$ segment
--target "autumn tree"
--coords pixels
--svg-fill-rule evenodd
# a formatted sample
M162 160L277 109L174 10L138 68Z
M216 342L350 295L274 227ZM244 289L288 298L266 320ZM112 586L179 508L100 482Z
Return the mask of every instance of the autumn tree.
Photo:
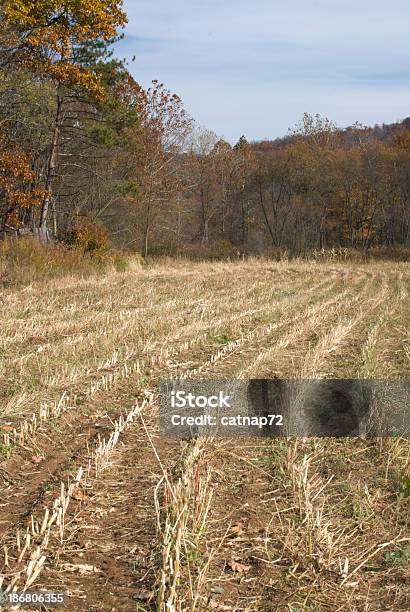
M393 195L390 202L390 208L387 220L387 237L388 243L392 245L397 244L410 245L410 119L407 119L408 130L396 136L393 141L394 151L393 156L390 157L390 163L389 168L392 179Z
M288 130L290 136L294 138L303 138L304 142L314 147L317 146L325 147L330 146L335 143L335 137L337 134L337 127L335 123L326 117L323 117L319 114L312 115L306 112L305 112L301 120L292 128Z
M79 90L88 96L97 100L104 98L104 89L97 74L79 62L75 50L90 41L97 40L107 41L115 37L118 28L126 24L126 16L122 9L122 0L40 0L33 2L26 0L3 0L0 28L7 34L5 49L8 64L21 66L40 79L48 80L53 83L56 101L54 118L44 182L45 196L42 203L39 224L40 232L44 239L47 234L47 221L49 210L54 198L53 185L56 173L58 150L62 124L65 112L64 105L65 99L77 94Z
M290 239L291 229L287 225L292 216L292 188L290 155L288 150L278 149L269 151L256 149L255 153L256 157L255 170L253 179L256 198L262 217L262 222L266 227L270 239L274 248L279 249L283 248L286 236Z
M239 232L235 232L232 236L233 241L237 244L245 245L248 238L249 225L251 220L251 214L252 202L249 192L251 177L254 167L254 151L244 135L243 134L233 148L234 160L235 168L236 192L234 205L236 213L239 219Z
M6 141L4 135L0 137L0 194L4 203L5 211L3 211L3 223L2 230L12 229L17 230L21 228L21 223L18 213L21 208L26 209L39 205L45 195L43 190L33 186L34 173L30 165L30 161L27 155L11 143Z
M226 140L219 139L216 143L211 153L215 170L215 178L220 204L219 218L221 239L223 240L227 237L232 216L232 201L234 189L235 163L235 158L232 146Z
M192 121L184 108L180 97L166 89L162 83L154 80L151 87L145 90L135 82L134 87L135 104L138 110L139 124L129 129L129 135L135 142L134 150L127 153L124 162L128 169L128 180L124 180L122 191L130 205L134 226L141 236L141 251L145 257L148 255L151 236L158 223L170 209L172 202L182 185L182 178L179 157L183 151L187 137L191 129Z
M192 135L189 150L188 171L189 175L186 183L188 191L192 198L196 213L198 227L197 228L196 237L202 246L208 245L210 238L210 223L217 222L218 212L218 204L216 184L215 165L211 155L217 143L218 139L215 133L202 127L197 127Z

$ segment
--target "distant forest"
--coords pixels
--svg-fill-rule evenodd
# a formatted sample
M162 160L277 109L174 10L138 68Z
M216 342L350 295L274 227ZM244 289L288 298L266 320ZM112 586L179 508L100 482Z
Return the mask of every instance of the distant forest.
M401 248L410 246L410 117L398 123L370 128L359 124L341 130L329 119L306 114L286 137L270 141L248 142L244 136L233 146L205 128L198 127L186 111L180 98L156 80L147 91L133 79L125 62L115 59L112 50L127 19L119 0L38 1L6 0L0 3L0 236L34 234L44 241L56 240L82 245L90 251L109 245L147 255L229 256L250 253L261 254L288 253L293 255L338 247L368 250L374 247Z

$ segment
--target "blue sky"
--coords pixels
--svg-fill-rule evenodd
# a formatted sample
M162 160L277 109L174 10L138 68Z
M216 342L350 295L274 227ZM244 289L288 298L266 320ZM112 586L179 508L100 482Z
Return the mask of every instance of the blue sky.
M181 96L187 109L197 122L234 143L244 133L249 140L280 137L300 119L305 111L325 115L341 126L351 125L356 120L369 125L397 120L410 115L410 1L404 0L124 0L129 20L125 38L117 47L117 55L130 59L135 55L136 59L129 67L136 79L146 87L153 78L163 81L169 89Z

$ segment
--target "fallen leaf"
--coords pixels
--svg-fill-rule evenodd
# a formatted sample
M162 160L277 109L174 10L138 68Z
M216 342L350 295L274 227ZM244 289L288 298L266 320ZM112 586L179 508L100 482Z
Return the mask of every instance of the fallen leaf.
M71 497L76 501L84 501L85 497L86 499L86 494L84 490L78 487L76 487L73 492Z
M227 563L227 567L231 569L234 572L242 573L246 573L251 569L251 565L245 565L239 562L235 561L231 561Z
M44 457L39 455L34 455L31 460L32 460L33 463L37 464L41 463L44 459Z
M242 534L243 533L243 529L242 525L239 524L234 526L229 530L229 533L233 536L238 536Z

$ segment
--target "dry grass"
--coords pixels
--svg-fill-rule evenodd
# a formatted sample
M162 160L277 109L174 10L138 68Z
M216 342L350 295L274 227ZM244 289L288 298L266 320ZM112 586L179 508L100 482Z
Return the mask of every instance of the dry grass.
M410 498L410 452L408 440L369 440L195 441L188 444L159 438L155 427L156 387L161 377L209 378L250 377L406 377L409 370L409 272L405 263L321 263L249 261L201 263L165 261L147 268L135 265L120 274L111 269L103 275L61 276L1 292L0 476L2 480L0 515L3 588L63 585L71 595L71 610L109 609L116 605L115 594L120 588L124 609L159 610L392 610L409 609L405 585L409 575L408 505ZM110 517L112 496L127 506L118 525ZM150 419L137 417L136 403L150 392ZM98 571L77 575L88 554ZM150 558L145 566L139 554L139 541ZM99 530L98 546L89 543L94 528ZM107 550L115 568L106 566Z
M71 274L75 277L87 277L103 273L109 270L123 271L127 268L128 262L127 258L120 253L109 249L87 252L78 247L71 247L61 244L43 245L33 238L26 237L18 240L9 238L0 241L0 288L17 287L23 287L35 282L48 282L52 278L64 277ZM133 260L129 260L130 266L141 265L141 261L137 257Z

